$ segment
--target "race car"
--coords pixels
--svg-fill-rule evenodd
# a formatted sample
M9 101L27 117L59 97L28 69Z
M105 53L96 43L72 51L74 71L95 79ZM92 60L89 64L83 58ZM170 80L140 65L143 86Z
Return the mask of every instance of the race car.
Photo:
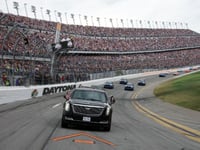
M109 89L114 89L114 85L113 82L110 82L108 81L104 83L104 88Z
M161 73L160 72L159 77L166 77L166 73Z
M124 86L124 90L126 90L133 91L134 89L134 84L132 83L128 83Z
M128 82L128 80L124 78L121 78L119 82L121 84L127 84Z
M145 86L146 84L146 83L145 79L142 79L138 80L138 85L141 86Z

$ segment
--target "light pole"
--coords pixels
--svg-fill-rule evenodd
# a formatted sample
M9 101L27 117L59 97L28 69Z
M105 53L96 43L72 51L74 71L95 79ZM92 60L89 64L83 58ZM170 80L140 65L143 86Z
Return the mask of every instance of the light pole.
M163 27L165 30L165 24L163 20L162 25L163 23Z
M113 29L113 25L112 18L110 18L110 22Z
M170 21L169 24L170 30L172 28L171 23Z
M117 27L119 27L118 20L118 18L116 18Z
M7 11L9 14L9 10L7 0L5 0Z
M84 16L85 22L86 20L86 24L88 27L88 23L87 16Z
M132 18L130 21L132 26L133 29L134 27Z
M158 23L159 22L155 21L156 27L157 30L158 28Z
M142 20L138 21L140 22L140 28L144 27L142 25Z
M17 2L13 2L14 8L15 10L16 8L17 14L18 16L19 14L19 3Z
M175 26L177 30L177 22L175 22Z
M185 23L186 29L189 29L188 24L189 23Z
M61 24L62 23L62 19L61 15L63 15L59 12L58 11L58 16L60 19Z
M81 15L79 13L79 17L80 25L82 25L81 19Z
M104 18L105 22L105 26L106 28L107 24L106 18Z
M151 28L151 24L150 21L147 21L147 22L149 26L149 28Z
M100 19L101 18L97 17L97 21L100 28Z
M35 17L36 20L36 7L35 6L31 6L32 11Z
M66 11L65 14L66 24L68 24L67 15Z
M121 18L121 22L123 29L124 27L123 18L122 20Z
M93 17L92 15L91 18L92 26L94 26Z
M71 17L73 21L73 22L75 26L75 21L74 14L71 14Z
M43 7L40 7L41 11L42 20L43 18L44 20L43 11Z
M54 10L54 13L56 21L57 23L57 17L56 12L58 11Z
M129 23L128 19L126 19L127 26L129 29Z
M47 8L46 12L49 17L49 21L51 21L51 19L50 10L48 9Z
M26 8L27 4L28 3L24 3L25 13L26 13L26 17L28 17L27 6Z

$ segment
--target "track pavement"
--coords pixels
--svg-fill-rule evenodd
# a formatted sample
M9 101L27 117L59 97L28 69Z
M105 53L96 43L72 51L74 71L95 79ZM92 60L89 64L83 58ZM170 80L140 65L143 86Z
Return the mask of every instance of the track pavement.
M133 97L136 101L133 103L136 108L148 116L157 121L161 124L165 126L169 127L175 131L176 131L200 143L200 112L185 108L165 102L161 101L161 100L154 96L153 92L154 88L161 82L157 82L153 83L146 87L141 90L136 94Z
M142 113L133 105L134 99L132 99L134 94L138 94L139 101L137 100L141 105L148 109L153 110L164 117L170 117L167 119L175 119L179 117L176 121L177 122L182 120L185 124L194 128L198 129L198 121L195 121L190 118L181 118L179 113L182 114L181 110L175 113L169 112L171 106L164 105L162 102L155 100L150 100L151 96L147 95L152 87L145 92L140 92L144 87L137 86L138 77L137 79L129 80L135 84L135 91L124 91L124 85L121 85L115 81L115 88L112 90L106 90L110 95L114 95L116 99L116 103L112 106L114 107L112 122L112 127L110 132L106 132L99 128L79 127L77 126L69 128L61 128L60 124L62 112L62 105L64 101L63 94L44 96L46 97L32 99L32 100L3 105L0 106L0 149L5 150L9 150L13 149L18 150L55 150L78 149L86 150L90 149L101 150L105 149L110 150L116 149L117 150L145 150L149 149L156 150L164 150L168 149L173 150L199 150L200 146L199 142L191 140L184 135L162 125ZM145 77L148 85L165 80L172 77L172 75L170 75L165 78L159 78L157 75ZM155 107L160 107L156 109Z

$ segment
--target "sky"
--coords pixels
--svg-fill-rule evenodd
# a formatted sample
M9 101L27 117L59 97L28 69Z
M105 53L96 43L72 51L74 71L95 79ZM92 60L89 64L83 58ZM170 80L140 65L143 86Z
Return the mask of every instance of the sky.
M45 12L49 8L51 17L50 18L51 21L58 21L62 23L88 25L114 27L118 27L157 28L188 28L199 33L200 33L200 0L0 0L0 11L7 13L17 14L17 10L14 7L13 2L17 2L19 5L18 7L19 15L26 16L33 18L35 17L31 9L34 5L36 9L36 19L42 19L49 20L49 15ZM61 13L61 17L58 16L59 11ZM75 16L72 18L71 13ZM99 22L97 19L99 16Z

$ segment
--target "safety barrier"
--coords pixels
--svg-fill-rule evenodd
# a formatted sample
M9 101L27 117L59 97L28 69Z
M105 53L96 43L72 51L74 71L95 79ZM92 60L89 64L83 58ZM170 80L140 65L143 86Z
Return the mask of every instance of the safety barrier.
M0 87L0 104L10 103L11 102L23 100L27 100L36 97L40 97L45 95L59 93L64 92L68 90L70 90L80 85L87 86L99 85L103 85L105 81L110 81L114 82L118 81L122 78L132 79L134 78L143 77L151 75L155 75L160 73L163 72L167 72L169 73L174 72L180 70L180 68L178 69L174 69L158 71L148 72L135 74L131 74L122 76L118 76L109 78L105 78L101 79L87 81L72 83L55 84L51 85L30 86L28 87L15 86L9 87Z

